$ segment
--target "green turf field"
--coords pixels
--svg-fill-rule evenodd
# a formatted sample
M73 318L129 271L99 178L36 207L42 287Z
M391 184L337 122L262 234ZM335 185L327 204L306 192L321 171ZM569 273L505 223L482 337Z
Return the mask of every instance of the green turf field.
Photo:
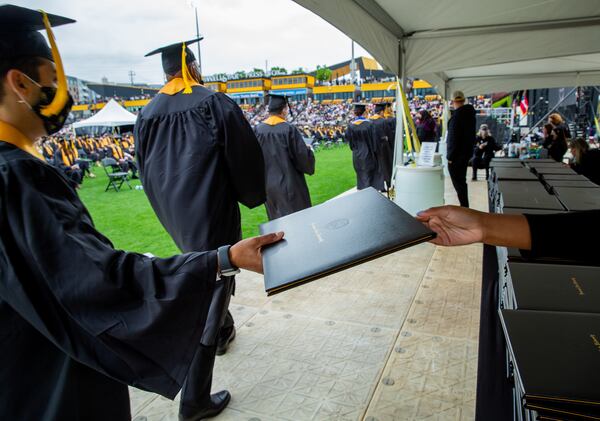
M86 178L78 193L90 212L98 230L112 240L116 248L139 252L149 252L159 256L168 256L178 253L178 250L155 216L143 191L139 190L130 190L125 186L118 194L113 190L104 193L107 181L102 168L94 167L95 179ZM318 204L355 186L356 179L351 160L351 151L347 146L316 152L316 175L307 178L313 204ZM267 220L264 206L251 210L241 206L243 232L244 238L258 234L258 225ZM132 180L132 186L140 185L139 180Z

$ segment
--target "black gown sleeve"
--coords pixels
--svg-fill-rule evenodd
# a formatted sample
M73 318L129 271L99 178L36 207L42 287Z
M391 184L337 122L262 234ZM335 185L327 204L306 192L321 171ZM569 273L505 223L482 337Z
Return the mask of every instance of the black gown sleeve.
M366 123L364 124L369 124L369 148L372 155L375 160L381 146L381 142L383 137L383 133L381 133L376 124L372 122Z
M351 150L354 150L354 144L352 135L352 131L350 127L351 122L346 129L344 136L345 141L349 143L348 144Z
M311 149L307 147L306 143L305 143L299 130L292 126L292 135L290 139L290 143L289 154L294 166L299 172L310 175L313 175L315 171L315 158Z
M110 242L95 229L87 211L74 192L54 168L32 159L0 168L0 297L32 326L70 357L121 382L173 398L181 387L201 337L214 289L217 267L216 252L192 253L161 259L115 250Z
M240 109L234 101L222 94L216 94L214 102L215 121L218 133L217 137L218 141L223 147L232 184L235 190L237 200L249 208L253 208L264 203L266 199L265 182L265 167L262 151L254 132Z
M592 261L597 258L597 251L594 247L590 247L590 239L600 238L600 210L541 215L525 215L528 221L530 229L532 249L528 251L521 251L524 256L532 258L545 257L559 258L580 261Z

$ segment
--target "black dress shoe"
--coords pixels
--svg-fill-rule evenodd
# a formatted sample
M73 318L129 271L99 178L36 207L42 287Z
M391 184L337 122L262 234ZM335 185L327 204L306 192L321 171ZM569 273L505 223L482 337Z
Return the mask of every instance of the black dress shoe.
M199 421L217 416L224 410L230 401L231 397L229 391L225 390L211 395L211 400L207 408L199 409L195 411L189 408L183 408L185 414L181 412L182 408L180 408L179 421Z
M236 335L236 331L235 327L232 327L232 329L229 335L225 338L220 337L218 341L216 352L216 355L219 356L224 355L227 351L230 343L234 340Z

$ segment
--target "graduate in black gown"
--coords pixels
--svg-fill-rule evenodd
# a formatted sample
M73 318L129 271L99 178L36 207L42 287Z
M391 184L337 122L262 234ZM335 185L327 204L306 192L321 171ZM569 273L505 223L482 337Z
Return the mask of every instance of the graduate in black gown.
M150 202L160 221L182 252L211 249L223 244L231 244L241 239L241 220L238 202L252 208L265 202L265 183L263 155L254 133L237 104L224 94L214 92L201 85L201 79L195 57L188 45L201 40L199 38L183 43L178 43L152 51L147 56L160 53L164 72L168 81L147 106L140 112L134 129L135 147L142 183ZM210 396L215 355L223 355L235 335L234 321L227 309L235 285L234 277L228 277L225 283L229 286L213 303L217 317L209 320L201 348L193 363L181 396L180 415L182 419L195 419L217 414L226 406L230 398L228 390Z
M285 96L270 94L269 99L268 109L270 117L256 127L255 132L263 153L265 163L267 200L265 204L268 216L270 220L287 215L311 206L311 200L304 174L313 175L315 170L315 158L312 150L304 141L300 131L285 120L290 106Z
M389 105L389 103L379 103L375 105L374 113L370 118L373 123L375 129L377 141L377 156L379 177L383 178L386 187L389 189L392 175L393 151L393 144L390 138L396 133L392 132L390 123L385 117L385 113L386 109Z
M56 151L54 164L62 170L66 177L74 188L79 188L83 181L84 172L80 166L76 161L77 157L74 150L71 147L67 138L63 137L59 139L59 146Z
M386 108L384 112L385 120L387 124L388 138L392 152L394 151L395 147L396 122L396 118L394 115L393 108L391 103L387 103ZM393 153L392 154L392 162L393 160Z
M180 390L202 338L214 291L223 287L217 276L240 267L261 271L260 246L279 239L281 235L249 239L217 251L197 252L161 259L114 249L110 241L95 229L91 217L62 172L46 162L33 146L36 139L60 130L71 108L72 100L68 93L66 79L50 27L74 22L70 19L47 14L46 25L41 12L4 4L0 9L0 384L0 419L24 421L53 420L118 421L131 419L128 385L173 398ZM38 30L45 28L53 44L52 51Z
M379 170L377 155L377 146L378 142L375 128L372 122L364 116L366 109L366 105L361 103L354 104L355 119L348 126L345 133L345 139L348 143L352 151L353 157L353 164L357 177L357 189L360 190L369 187L373 187L381 192L384 188L383 183L383 178Z

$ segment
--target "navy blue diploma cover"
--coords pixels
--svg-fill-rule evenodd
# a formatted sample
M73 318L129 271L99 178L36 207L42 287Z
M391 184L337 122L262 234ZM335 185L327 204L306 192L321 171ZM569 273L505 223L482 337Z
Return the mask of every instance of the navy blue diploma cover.
M262 249L265 285L268 296L291 288L326 276L394 252L435 238L435 234L420 222L371 187L268 222L260 226L261 234L284 231L286 235L282 241Z

